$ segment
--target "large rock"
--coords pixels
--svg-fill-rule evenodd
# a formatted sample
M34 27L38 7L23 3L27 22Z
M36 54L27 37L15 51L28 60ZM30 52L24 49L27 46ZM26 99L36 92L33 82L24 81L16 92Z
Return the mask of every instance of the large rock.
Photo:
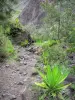
M47 0L22 0L23 3L24 1L23 6L25 5L24 10L23 8L22 12L19 17L21 23L24 25L29 24L33 24L31 23L35 24L39 24L42 22L40 21L42 17L43 18L45 16L45 12L43 10L40 5L40 3L45 1ZM53 1L51 0L50 0L48 1Z

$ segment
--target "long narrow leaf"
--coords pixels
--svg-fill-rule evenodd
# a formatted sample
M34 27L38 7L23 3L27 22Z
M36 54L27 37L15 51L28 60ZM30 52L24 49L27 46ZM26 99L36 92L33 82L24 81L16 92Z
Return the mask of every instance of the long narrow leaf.
M36 85L41 87L44 88L48 88L46 84L44 82L40 83L35 82Z

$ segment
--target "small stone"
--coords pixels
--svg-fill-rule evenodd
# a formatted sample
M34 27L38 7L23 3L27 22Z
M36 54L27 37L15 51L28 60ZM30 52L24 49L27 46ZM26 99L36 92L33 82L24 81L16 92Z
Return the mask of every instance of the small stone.
M3 99L6 95L7 94L2 94Z
M16 69L16 71L19 71L19 69Z
M28 57L24 57L24 60L28 60Z
M14 95L10 95L10 100L15 100L16 98L16 96Z
M34 67L32 70L32 74L30 75L34 76L38 75L38 73Z
M33 71L32 76L34 76L38 75L38 72L34 72Z
M24 61L24 65L27 65L26 61L25 63Z
M19 74L22 74L24 72L19 72Z
M7 68L9 68L9 65L4 66Z
M20 59L19 57L18 59L15 60L19 62L20 60Z
M21 100L32 100L32 94L30 90L25 87L25 89L21 91Z
M15 81L14 84L17 84Z
M1 96L0 95L0 100L1 100Z
M27 73L23 73L24 76L28 74Z
M20 59L23 59L25 57L23 56L19 56Z
M26 81L31 79L29 77L28 78L27 76L24 80L24 82L28 82Z
M24 85L24 83L22 82L20 82L16 85Z
M21 91L21 100L26 100L25 94L26 90L26 86L25 89Z
M20 61L20 64L23 64L23 61Z
M75 83L75 76L73 75L69 75L66 79L67 82L70 82Z

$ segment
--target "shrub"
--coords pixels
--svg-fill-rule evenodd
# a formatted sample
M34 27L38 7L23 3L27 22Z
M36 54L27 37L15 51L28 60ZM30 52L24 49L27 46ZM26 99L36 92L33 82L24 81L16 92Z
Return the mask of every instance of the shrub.
M5 27L4 33L7 35L14 37L18 35L18 33L22 31L23 30L22 27L21 23L20 23L18 18L17 18L14 20L11 19L8 24L8 25L5 26L4 29Z
M0 0L0 58L4 58L7 57L11 56L14 52L14 48L11 42L5 33L9 33L10 32L9 21L12 15L13 10L14 12L13 8L13 4L14 4L18 3L16 1L18 0ZM1 60L2 59L0 59L0 60Z
M71 30L68 35L66 40L70 43L74 44L75 42L75 28L71 29Z
M75 34L75 32L71 30L73 29L75 25L74 20L75 22L75 17L74 19L75 14L74 10L75 10L74 6L75 6L74 0L69 0L71 1L65 0L66 1L62 0L57 0L56 3L48 3L48 1L48 0L47 1L47 2L45 2L41 4L42 6L42 7L46 13L46 16L44 17L42 22L43 24L41 28L37 29L37 32L35 31L36 36L40 39L42 40L53 39L57 39L59 40L63 38L64 37L68 38L65 40L69 41L68 40L71 42L75 40L74 38L75 36L74 32Z
M12 5L17 3L17 0L0 0L0 25L1 25L5 26L3 25L8 23L6 22L8 22L11 15L12 11L14 11L13 7L14 6Z
M45 71L44 72L38 71L38 72L42 79L42 82L40 83L36 83L38 82L34 83L38 86L39 86L44 89L44 93L45 97L46 97L50 96L54 98L58 98L63 97L59 95L62 95L62 91L66 89L70 84L66 85L64 85L64 81L68 75L69 73L67 69L62 68L62 66L59 67L58 65L53 65L55 66L51 67L48 65L47 64Z
M0 58L2 58L3 56L3 58L11 56L13 53L14 55L14 48L11 42L8 38L8 37L3 34L3 32L4 32L2 27L0 27Z
M67 64L68 60L67 62L67 53L66 48L63 48L65 44L63 43L65 42L60 43L59 41L55 40L50 40L46 41L42 41L44 42L39 41L35 44L41 46L42 50L41 54L41 58L42 62L46 65L47 64L53 65L54 63Z
M29 42L28 40L24 40L26 41L22 41L20 45L25 47L28 46Z

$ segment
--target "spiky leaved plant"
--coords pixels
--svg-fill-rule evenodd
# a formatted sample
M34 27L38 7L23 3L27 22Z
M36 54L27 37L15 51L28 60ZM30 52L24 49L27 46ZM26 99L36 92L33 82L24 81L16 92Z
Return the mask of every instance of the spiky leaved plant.
M67 77L69 73L68 70L66 70L62 69L61 65L60 67L57 65L53 65L55 66L51 67L48 65L47 64L45 72L43 73L40 71L38 71L38 72L42 79L42 82L40 83L36 83L38 82L34 83L38 86L42 87L45 91L45 97L50 96L53 98L63 98L62 93L63 90L67 88L70 84L65 85L64 82L64 81Z

